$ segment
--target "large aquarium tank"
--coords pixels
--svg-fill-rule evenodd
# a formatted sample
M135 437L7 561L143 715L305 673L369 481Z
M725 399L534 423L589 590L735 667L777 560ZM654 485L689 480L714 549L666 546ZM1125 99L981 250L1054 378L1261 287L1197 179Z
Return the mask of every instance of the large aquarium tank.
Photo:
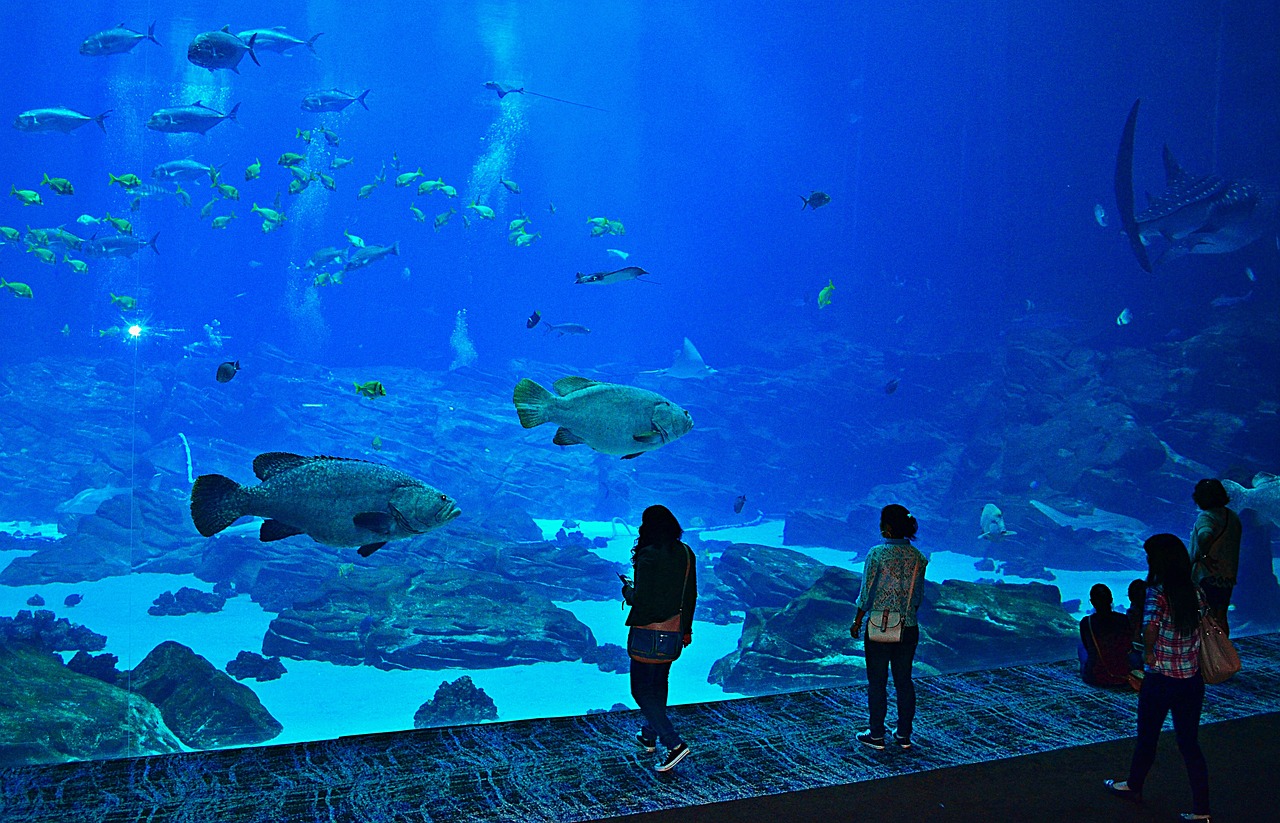
M657 503L674 511L697 558L699 593L692 644L672 669L671 702L691 703L864 682L862 650L847 634L881 506L901 502L921 523L917 544L930 558L916 671L924 675L1073 658L1093 583L1107 583L1122 611L1129 583L1146 575L1142 540L1157 532L1189 535L1197 480L1221 477L1245 528L1231 627L1240 636L1280 624L1275 562L1280 460L1280 7L1273 3L693 2L254 3L248 1L7 3L3 32L0 237L0 766L100 759L632 708L618 574L627 574L641 511Z

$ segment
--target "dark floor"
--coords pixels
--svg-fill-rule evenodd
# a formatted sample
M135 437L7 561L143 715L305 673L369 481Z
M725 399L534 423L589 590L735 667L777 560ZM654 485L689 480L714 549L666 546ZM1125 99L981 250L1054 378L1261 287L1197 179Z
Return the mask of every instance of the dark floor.
M633 741L637 712L404 732L301 744L0 771L0 821L91 821L536 821L585 820L632 814L635 820L918 820L1164 820L1189 804L1185 777L1171 739L1166 741L1143 808L1103 795L1101 779L1124 776L1133 735L1136 694L1093 689L1078 682L1074 661L920 679L916 747L911 752L875 752L853 742L853 733L865 725L865 690L859 686L678 707L672 716L695 752L669 776L658 776ZM1245 671L1207 693L1203 732L1220 820L1280 820L1279 762L1280 634L1238 640Z

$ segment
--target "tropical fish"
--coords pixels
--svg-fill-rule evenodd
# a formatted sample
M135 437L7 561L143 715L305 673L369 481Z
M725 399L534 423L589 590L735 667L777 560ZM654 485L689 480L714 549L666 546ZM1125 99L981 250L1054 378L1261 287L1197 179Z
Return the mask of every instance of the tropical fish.
M117 306L126 311L130 311L136 309L137 305L137 299L130 296L124 295L118 295L110 293L111 304Z
M478 200L466 207L474 211L483 219L491 220L494 219L495 215L494 211L490 207L479 205Z
M146 124L147 128L166 133L195 133L204 134L225 120L229 119L235 122L240 103L236 103L227 115L204 105L199 99L192 105L159 109L151 115Z
M555 395L532 380L523 379L514 387L513 400L522 426L528 429L552 421L560 426L553 440L556 445L586 444L597 452L622 455L624 459L631 459L681 437L692 429L693 421L687 411L654 392L629 386L594 381L580 377L567 377L554 382Z
M211 228L216 229L224 229L237 217L234 211L229 214L216 217L212 220Z
M246 169L244 175L245 182L259 179L261 171L261 160L256 158L254 163L249 165Z
M113 110L107 110L95 117L62 107L54 107L24 111L16 117L14 127L23 132L56 131L68 133L90 122L96 122L105 133L105 120Z
M189 158L184 159L169 161L158 164L151 170L151 176L156 179L164 181L194 179L208 175L211 180L217 175L216 167L204 164Z
M343 158L336 156L330 160L330 168L334 170L340 169L354 162L354 158Z
M247 41L230 32L229 26L224 26L221 30L201 33L195 36L188 47L187 56L191 63L210 70L225 69L238 73L238 65L247 52L256 65L261 65L254 52L257 37L254 33Z
M282 26L254 29L242 31L237 35L241 41L247 43L252 39L257 51L270 51L282 54L299 45L306 46L311 53L315 56L314 42L323 32L315 34L308 40L303 40L288 34Z
M884 386L884 392L888 395L895 393L900 384L900 379L895 377L890 379Z
M425 223L425 213L423 212L415 206L411 204L409 207L414 220L421 223Z
M37 205L44 205L43 200L38 192L31 190L18 190L15 186L11 185L11 190L10 194L20 200L24 206Z
M519 185L513 181L508 180L504 178L500 178L499 182L512 194L519 194L521 193Z
M380 437L375 435L372 439L371 444L372 448L376 450L381 450L383 447L383 443Z
M399 255L398 241L390 246L382 246L372 245L361 247L349 256L343 267L343 271L351 271L368 266L390 255Z
M831 200L830 196L823 192L819 191L812 191L808 198L801 196L803 203L802 210L807 207L814 210L828 204Z
M109 212L104 217L105 221L111 224L114 229L120 234L131 235L134 230L130 221L124 218L116 218L111 216Z
M412 172L403 173L395 177L394 186L403 188L412 184L424 175L420 167L416 171Z
M528 91L522 87L515 87L491 81L484 83L485 88L497 92L499 100L510 94L525 94L590 109L604 112L605 110L589 105Z
M219 365L215 373L215 380L220 383L226 383L232 380L241 368L239 361L226 361Z
M616 249L607 249L606 252L620 259L625 260L630 256L628 252Z
M1116 319L1116 324L1120 326L1128 325L1133 320L1133 315L1130 309L1124 308L1119 314Z
M64 599L64 606L69 607L74 607L83 601L83 595L76 593L68 594Z
M317 129L325 139L327 144L334 147L340 145L341 139L336 133L322 126Z
M556 212L556 208L554 202L548 202L548 208L549 214L554 215Z
M585 274L580 272L576 273L575 284L607 284L635 280L649 272L639 267L630 266L621 269L608 272L597 272Z
M985 504L981 513L980 520L982 531L978 538L994 541L1001 541L1004 537L1016 535L1018 533L1006 529L1003 515L1000 509L992 503Z
M76 222L82 225L97 225L101 223L101 219L92 216L88 214L82 214L77 218Z
M374 184L368 184L363 186L358 190L357 199L367 199L377 187L377 183Z
M443 226L447 224L449 220L456 212L456 210L451 208L449 211L438 214L434 219L433 223L435 231L439 231Z
M64 253L63 262L70 265L74 273L80 274L84 274L88 272L88 265L84 261L72 258Z
M258 455L254 461L254 473L262 482L256 486L243 486L222 475L201 475L191 490L191 517L198 531L206 537L219 533L243 516L266 517L260 528L260 540L267 542L305 533L321 544L337 547L359 547L359 555L367 557L388 542L425 533L459 516L460 510L449 496L401 471L367 461L333 457L309 457L279 452Z
M534 310L526 322L526 328L531 329L537 325L541 321L541 316L539 312Z
M238 201L240 200L238 189L230 184L223 184L219 183L216 187L219 193L223 199Z
M1095 204L1093 212L1094 214L1095 220L1100 227L1107 227L1108 222L1105 208L1100 204Z
M160 45L154 34L155 22L152 22L145 34L125 28L123 23L114 28L98 32L92 35L83 42L79 49L79 53L86 56L106 56L130 52L141 40L149 40Z
M141 185L142 181L136 174L129 173L119 176L109 173L109 185L114 184L118 185L126 190L130 190Z
M829 283L821 289L818 298L818 306L820 309L830 305L832 301L832 295L835 290L833 282L829 277Z
M142 248L150 247L157 255L158 251L156 244L158 232L149 241L140 239L127 235L118 235L101 239L92 239L85 241L81 251L86 257L95 258L107 258L130 257Z
M385 388L381 382L376 380L363 383L354 382L355 392L367 398L372 399L386 395Z
M365 99L371 89L367 89L357 96L337 89L313 92L305 97L301 105L302 110L313 112L332 112L341 111L354 102L359 102L364 108L368 109Z
M553 333L561 337L567 335L585 335L590 334L591 329L579 324L571 323L553 324L548 322L543 325L548 334Z
M74 187L70 181L64 178L55 177L51 179L45 172L41 185L47 186L58 195L67 196L74 195Z
M311 178L305 177L300 177L291 181L288 187L288 193L291 195L296 195L308 188Z
M56 264L56 256L50 249L32 246L27 249L28 253L32 254L43 263L50 265Z
M315 176L322 184L325 189L331 191L336 191L336 180L332 177L318 172Z
M1157 238L1162 238L1164 249L1154 263L1159 264L1187 254L1214 254L1231 252L1247 246L1264 236L1273 236L1280 227L1280 191L1264 190L1258 183L1242 180L1231 180L1214 175L1194 176L1182 170L1166 145L1163 155L1167 188L1152 200L1142 213L1135 213L1133 178L1134 135L1140 99L1132 106L1123 131L1115 170L1115 187L1118 211L1131 247L1141 267L1149 273L1154 269L1146 248Z
M0 288L6 289L16 297L29 299L33 297L33 293L31 289L27 284L19 282L6 282L3 277L0 277Z
M344 229L344 236L348 239L349 244L358 248L362 248L365 246L365 242L362 237L352 234Z

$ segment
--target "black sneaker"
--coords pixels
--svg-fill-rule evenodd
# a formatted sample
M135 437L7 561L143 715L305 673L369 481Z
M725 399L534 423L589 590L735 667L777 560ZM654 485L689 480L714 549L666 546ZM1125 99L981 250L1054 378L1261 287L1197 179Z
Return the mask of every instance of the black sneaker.
M869 730L856 734L855 739L859 742L875 750L882 751L885 747L885 741L884 737L874 737Z
M656 751L656 740L652 740L646 739L642 731L638 731L635 736L635 738L639 746L646 752L651 753Z
M908 750L912 747L912 743L909 737L902 737L896 731L893 736L894 742L901 750Z
M686 744L682 743L668 750L666 757L654 767L657 772L666 772L670 770L690 753L689 747Z

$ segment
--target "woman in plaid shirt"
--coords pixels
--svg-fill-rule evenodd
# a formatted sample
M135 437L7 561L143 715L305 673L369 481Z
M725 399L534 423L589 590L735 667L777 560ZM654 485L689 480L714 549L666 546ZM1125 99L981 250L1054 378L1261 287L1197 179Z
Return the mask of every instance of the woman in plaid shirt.
M1190 558L1184 543L1172 534L1155 534L1144 543L1149 569L1143 631L1146 675L1139 695L1137 741L1127 781L1104 781L1110 792L1134 800L1140 800L1144 781L1154 762L1159 735L1166 715L1172 714L1177 743L1185 763L1192 790L1193 812L1181 814L1184 820L1210 820L1206 761L1198 743L1198 726L1204 698L1204 683L1199 671L1199 620L1206 607L1203 595L1191 579Z

